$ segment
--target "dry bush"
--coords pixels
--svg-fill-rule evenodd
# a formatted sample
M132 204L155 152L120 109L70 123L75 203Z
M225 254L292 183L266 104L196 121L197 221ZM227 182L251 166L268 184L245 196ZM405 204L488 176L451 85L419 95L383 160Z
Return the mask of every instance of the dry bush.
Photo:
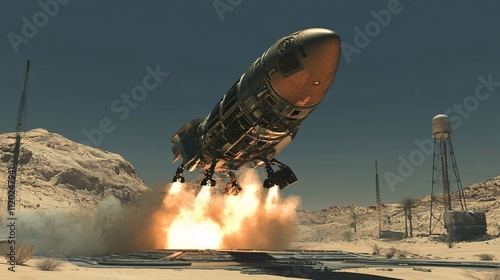
M490 254L482 253L484 254L474 255L477 256L480 260L485 261L490 261L495 259L495 256L491 254Z
M487 280L500 280L500 272L491 272L486 274L484 279Z
M376 243L375 243L372 245L373 255L377 255L380 254L380 250L383 249Z
M17 265L21 265L25 264L28 260L30 260L36 251L36 249L34 245L28 244L18 243L15 250L16 263ZM7 243L3 243L0 249L1 254L8 260L9 260L9 256L6 255L10 253L10 249L11 245Z
M61 247L54 249L49 252L49 256L59 258L67 257L71 252L71 250L69 247L61 246Z
M341 235L343 239L347 241L351 241L354 235L354 233L352 231L348 230L343 232L342 233Z
M395 254L397 251L398 250L394 247L390 247L392 248L389 248L385 255L388 258L392 258Z
M36 267L44 271L53 271L55 270L63 264L60 260L52 258L45 258L36 263Z
M479 272L467 271L463 273L464 275L467 279L476 280L500 280L500 272Z
M399 251L399 258L406 258L411 255L412 255L412 253L408 251L404 250L403 251Z

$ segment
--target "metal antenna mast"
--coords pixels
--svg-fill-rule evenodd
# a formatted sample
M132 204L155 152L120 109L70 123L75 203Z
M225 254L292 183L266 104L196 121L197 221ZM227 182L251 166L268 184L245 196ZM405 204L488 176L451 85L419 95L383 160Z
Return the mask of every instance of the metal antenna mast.
M26 124L26 101L27 87L29 78L30 60L28 60L26 66L23 90L22 91L17 116L15 129L16 133L16 140L14 150L14 154L11 166L9 170L8 187L8 211L11 217L16 209L16 201L15 198L17 193L18 196L18 191L16 192L16 177L17 173L19 156L20 152L21 136L21 132L24 131Z
M381 198L379 184L378 172L377 161L375 161L376 177L376 203L378 218L378 226L379 236L382 229L381 210Z
M15 136L19 136L20 132L25 130L26 122L26 98L28 82L29 78L30 60L28 60L26 66L26 67L23 90L22 90L20 102L18 110L17 118L16 123L16 128L15 128L17 135Z

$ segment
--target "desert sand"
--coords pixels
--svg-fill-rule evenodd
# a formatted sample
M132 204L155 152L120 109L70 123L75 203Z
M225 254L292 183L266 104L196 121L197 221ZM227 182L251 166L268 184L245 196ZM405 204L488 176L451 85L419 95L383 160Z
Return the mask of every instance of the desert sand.
M356 253L360 253L373 254L373 244L377 244L382 248L380 253L383 257L388 248L394 247L398 250L394 258L400 258L399 253L403 251L405 258L414 259L425 259L455 261L480 261L478 254L485 253L491 254L495 256L494 262L498 262L500 255L500 239L498 238L487 241L463 242L456 243L451 249L445 243L429 240L428 236L396 241L382 241L378 239L372 239L358 240L350 242L342 241L324 244L318 243L310 243L302 244L302 248L325 250L339 250ZM431 269L431 272L414 271L412 267L405 267L395 268L391 271L386 271L375 268L344 269L340 271L352 272L404 279L475 279L472 277L477 277L477 279L499 279L500 275L500 271L495 272L491 271L479 271L471 269L467 269L436 267L429 266L421 268Z
M494 255L497 258L493 261L498 261L500 258L500 238L484 241L474 241L468 242L464 241L456 243L450 249L445 242L432 241L427 237L417 237L404 240L396 241L385 241L378 239L371 238L363 240L358 240L350 242L342 241L331 243L305 243L296 248L302 249L317 250L338 250L356 253L360 253L373 254L373 244L378 244L381 249L380 254L383 255L388 248L395 247L398 251L394 257L399 257L400 252L404 252L405 258L416 259L429 259L438 260L461 261L480 261L477 255L485 253Z
M222 280L229 279L260 279L264 280L279 279L283 279L283 277L264 275L248 275L242 274L237 271L215 270L189 270L167 269L137 269L115 268L93 268L79 267L67 262L62 265L58 271L41 271L35 267L36 259L29 261L26 266L16 266L16 272L7 271L7 265L0 265L0 279L25 280L31 279L42 280L62 280L70 279L75 280L102 279L123 280L146 279L218 279Z
M490 272L480 272L460 269L446 268L431 268L431 272L424 272L413 270L413 268L394 268L393 271L381 271L375 268L366 268L364 269L355 269L343 270L349 272L354 272L364 274L375 275L400 279L422 280L433 279L439 279L443 280L445 279L462 280L460 279L469 280L474 279L475 276L477 280L478 279L499 279L497 278L487 278L490 277L494 277L494 275L499 278L498 273Z

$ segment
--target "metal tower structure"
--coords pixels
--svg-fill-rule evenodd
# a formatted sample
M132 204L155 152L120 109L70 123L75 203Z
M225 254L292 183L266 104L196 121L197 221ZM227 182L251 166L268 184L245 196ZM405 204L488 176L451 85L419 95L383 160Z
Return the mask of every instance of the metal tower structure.
M22 91L17 115L15 128L16 134L16 140L14 148L14 153L11 165L8 172L8 185L7 190L8 202L7 209L9 213L9 216L15 216L16 206L20 201L19 191L16 187L16 181L21 141L21 132L25 130L26 122L26 98L28 82L29 78L30 60L28 60L26 66L23 90ZM18 200L16 202L16 196ZM20 204L19 207L20 210Z
M380 233L382 230L382 226L381 207L381 198L379 184L378 172L377 161L375 161L376 178L376 206L378 218L378 230L379 236L380 238Z
M459 205L460 209L466 211L467 209L463 189L461 183L456 160L451 140L451 127L449 117L443 114L438 114L432 120L432 127L434 143L433 168L431 198L429 229L429 234L432 235L435 229L438 224L445 226L443 217L445 212L451 210ZM458 198L457 205L452 205L454 193Z

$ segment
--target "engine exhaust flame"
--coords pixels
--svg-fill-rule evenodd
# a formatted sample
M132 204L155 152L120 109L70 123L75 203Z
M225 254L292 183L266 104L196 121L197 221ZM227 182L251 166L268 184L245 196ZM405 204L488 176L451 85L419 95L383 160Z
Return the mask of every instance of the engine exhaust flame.
M168 244L176 244L178 249L206 249L219 248L221 241L221 237L220 226L216 223L210 220L204 219L204 215L210 198L210 186L203 186L200 192L196 197L193 207L181 209L179 214L169 227L169 232L175 232L180 234L168 234Z
M174 194L178 193L182 190L183 184L184 183L178 182L174 182L174 184L173 182L169 191L170 194Z
M301 200L293 195L286 198L279 198L279 188L263 189L256 171L251 169L241 173L239 183L243 189L238 196L217 194L218 189L209 187L199 188L198 183L192 182L158 185L144 192L138 199L125 203L111 196L106 198L95 208L90 208L42 210L33 212L23 212L19 228L20 242L34 244L40 252L49 253L55 249L62 248L70 249L70 255L94 255L114 253L125 253L143 250L152 250L164 248L183 249L286 249L295 236L296 230L295 220L297 207ZM0 214L0 222L6 218Z
M196 197L188 189L176 186L174 182L164 201L165 206L172 205L179 206L177 215L173 217L167 214L171 223L164 229L167 235L165 248L174 249L214 249L247 248L270 249L285 248L294 236L295 232L295 210L300 202L297 197L289 197L283 200L279 196L279 187L272 187L267 193L263 188L257 174L254 170L248 170L241 175L240 185L244 188L238 196L224 195L214 195L210 193L215 189L204 185Z
M275 185L269 189L267 198L266 199L266 208L269 209L270 209L277 206L276 205L279 203L279 187L276 185Z

